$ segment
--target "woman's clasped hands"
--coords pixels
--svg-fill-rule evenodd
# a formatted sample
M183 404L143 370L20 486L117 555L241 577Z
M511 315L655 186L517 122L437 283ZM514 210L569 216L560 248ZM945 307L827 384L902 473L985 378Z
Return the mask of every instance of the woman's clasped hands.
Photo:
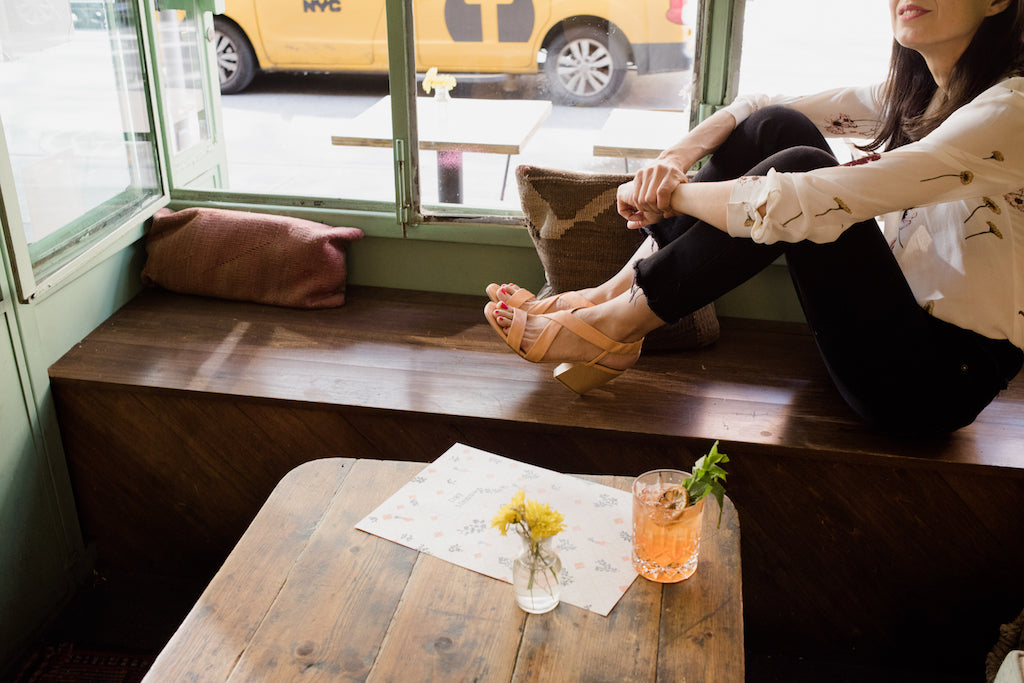
M673 160L661 158L650 165L639 170L632 181L619 186L617 193L617 212L626 219L628 228L637 229L657 222L663 218L680 215L673 208L671 202L672 194L679 185L687 182L686 170Z

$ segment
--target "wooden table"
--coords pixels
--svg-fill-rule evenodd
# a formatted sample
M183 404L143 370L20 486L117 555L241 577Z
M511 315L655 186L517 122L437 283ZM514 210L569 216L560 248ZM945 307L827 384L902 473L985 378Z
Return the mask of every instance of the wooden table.
M462 203L462 156L464 152L506 154L506 177L510 155L519 154L551 112L552 102L541 100L489 100L465 98L454 98L442 102L433 97L419 97L416 101L419 148L437 152L439 201L446 203ZM393 141L390 96L386 96L344 125L345 129L339 135L332 135L332 144L336 145L391 148Z
M715 514L705 515L698 573L683 583L663 586L638 577L607 618L563 603L547 615L529 615L516 608L509 585L355 529L355 524L425 467L423 463L323 458L299 466L281 481L222 567L155 662L144 681L251 681L255 680L512 681L595 680L622 681L743 681L744 665L739 526L735 508L727 498L720 529ZM627 490L632 479L622 477L587 477Z
M660 152L681 138L689 129L689 112L631 109L613 109L597 137L593 146L594 156L621 157L625 160L627 172L629 158L650 159L656 158Z

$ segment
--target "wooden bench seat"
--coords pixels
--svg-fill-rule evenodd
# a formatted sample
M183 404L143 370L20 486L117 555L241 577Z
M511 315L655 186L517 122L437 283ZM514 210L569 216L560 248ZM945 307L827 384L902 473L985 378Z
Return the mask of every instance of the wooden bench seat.
M279 479L300 462L332 456L431 461L456 441L565 472L631 475L659 466L689 467L716 439L731 457L728 491L740 514L747 643L764 651L904 658L913 647L925 647L938 665L955 667L983 661L1000 623L1011 620L1024 605L1024 383L1019 379L972 425L945 439L923 442L891 439L865 428L832 388L804 325L724 318L719 343L694 352L644 356L635 368L589 396L577 397L551 378L551 367L525 363L501 344L483 318L481 298L354 287L344 308L302 311L144 291L52 366L50 376L84 532L96 543L101 568L212 574Z

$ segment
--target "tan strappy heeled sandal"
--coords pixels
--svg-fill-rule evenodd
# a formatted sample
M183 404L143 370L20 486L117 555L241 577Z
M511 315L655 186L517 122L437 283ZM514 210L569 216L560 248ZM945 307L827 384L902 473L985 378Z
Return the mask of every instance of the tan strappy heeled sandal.
M628 356L635 361L639 356L643 340L631 342L619 342L611 339L588 324L575 317L572 310L562 310L547 314L537 314L518 309L512 309L512 325L506 330L499 325L494 314L498 305L492 302L485 306L485 315L489 323L511 349L523 358L532 362L559 362L546 360L545 356L554 339L563 328L601 350L589 361L560 362L554 371L554 377L576 393L583 394L604 384L621 374L625 370L608 367L600 362L613 355ZM529 350L524 352L521 347L527 322L531 316L538 316L546 319L545 327Z
M532 314L543 314L560 305L559 311L593 306L595 304L573 290L537 300L535 295L524 288L520 288L504 301L512 309L522 309ZM489 299L496 304L502 301L497 295L503 285L492 283L485 288Z

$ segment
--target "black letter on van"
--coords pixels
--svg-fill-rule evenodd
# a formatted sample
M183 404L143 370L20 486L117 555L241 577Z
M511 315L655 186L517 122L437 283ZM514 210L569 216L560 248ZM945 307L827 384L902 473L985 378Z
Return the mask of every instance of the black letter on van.
M322 12L330 11L335 12L340 12L342 8L340 0L303 0L303 12L315 12L319 10Z

